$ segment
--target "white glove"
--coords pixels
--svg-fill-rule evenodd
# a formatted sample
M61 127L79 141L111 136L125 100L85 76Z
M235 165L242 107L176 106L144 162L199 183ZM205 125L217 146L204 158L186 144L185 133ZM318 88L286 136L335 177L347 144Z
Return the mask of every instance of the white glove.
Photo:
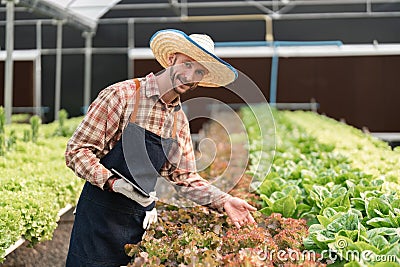
M143 196L134 189L135 188L123 179L116 179L113 183L111 187L112 191L119 193L120 193L133 200L140 204L141 206L146 207L148 206L155 201L159 199L155 196L155 192L150 192L150 197L147 197Z
M146 211L146 215L143 222L143 229L147 230L148 229L149 229L151 224L157 222L157 212L156 208L154 208L150 211Z

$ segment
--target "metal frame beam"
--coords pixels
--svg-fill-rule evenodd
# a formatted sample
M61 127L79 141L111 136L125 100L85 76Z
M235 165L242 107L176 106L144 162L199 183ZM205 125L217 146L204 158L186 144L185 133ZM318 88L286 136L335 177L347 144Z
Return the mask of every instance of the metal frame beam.
M62 20L58 20L57 23L57 38L56 59L56 68L55 89L54 112L55 120L58 120L59 116L58 117L61 105L61 88L62 76L61 78L62 72L62 34L63 26L64 22Z
M262 12L269 14L275 20L308 19L325 19L348 18L365 18L369 17L376 18L400 17L400 11L382 11L374 12L372 6L377 4L400 3L400 0L308 0L306 1L302 0L292 1L284 3L281 1L241 1L189 2L185 1L181 2L175 1L168 3L123 4L113 6L110 10L129 10L152 9L161 9L170 8L181 9L180 16L172 17L161 17L115 18L101 19L97 22L104 24L121 23L126 23L129 19L133 19L139 23L163 21L179 21L179 18L190 16L187 9L197 8L218 7L224 8L231 7L253 7L257 8ZM54 6L47 5L43 2L38 0L20 0L20 4L26 6L26 8L16 7L14 11L25 11L36 10L40 12L68 22L85 31L95 31L96 25L95 21L90 22L86 19L73 14L68 14L64 11ZM336 6L343 5L365 5L365 12L334 12L302 13L288 13L291 9L297 6L328 5L332 5ZM14 25L26 25L35 24L37 20L15 20ZM5 11L7 8L0 8L0 11ZM42 20L42 24L47 24L46 20ZM0 21L0 25L4 25L5 21ZM273 12L271 9L262 7L273 7Z
M42 117L42 111L41 107L42 103L41 98L42 94L41 81L41 55L39 54L39 55L36 59L35 63L34 94L35 95L34 100L35 114L39 116L40 117ZM39 52L40 54L40 52L42 48L42 25L40 20L38 20L36 26L36 47Z
M7 124L11 123L11 119L13 102L13 59L12 57L14 48L14 9L16 1L14 0L6 0L5 2L7 10L6 17L6 56L5 69L4 92L4 98L5 118Z
M277 6L279 7L296 5L297 6L325 5L353 5L355 4L364 5L369 3L372 4L400 3L400 0L311 0L303 1L305 0L288 1L285 3L282 1L249 1L215 1L209 2L205 1L201 2L193 2L181 3L174 1L171 3L157 3L135 4L122 4L116 5L110 9L113 10L141 9L159 9L170 8L173 6L179 8L183 6L190 8L203 8L222 7L220 8L233 7L260 6L271 7Z
M80 15L69 12L54 5L52 5L46 2L35 0L20 0L20 5L30 8L44 15L49 16L57 20L65 21L83 31L95 31L97 24L95 20L91 20Z
M84 31L83 36L85 39L85 57L84 88L84 97L83 106L85 110L84 114L85 113L86 113L87 108L89 107L91 95L91 83L92 61L92 41L94 34L94 32L85 32Z

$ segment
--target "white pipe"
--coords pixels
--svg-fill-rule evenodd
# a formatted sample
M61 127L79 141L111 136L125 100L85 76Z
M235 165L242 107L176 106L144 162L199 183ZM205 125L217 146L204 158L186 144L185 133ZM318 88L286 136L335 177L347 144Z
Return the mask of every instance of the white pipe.
M54 114L55 120L58 120L58 116L60 108L61 100L61 85L62 63L62 35L63 25L64 21L59 20L55 23L57 23L57 38L56 59L56 69L55 90L55 97L54 110Z
M38 50L34 49L29 49L27 50L14 50L12 56L14 62L17 61L34 61L40 54ZM0 61L5 61L6 59L6 51L4 50L0 50Z
M201 16L192 16L182 17L182 21L185 22L201 22L210 21L208 22L215 21L230 21L257 20L265 20L265 14L246 14L244 15L221 15Z
M372 9L371 0L366 0L366 11L367 13L371 13L372 11Z
M171 8L171 4L163 3L153 3L143 4L137 3L139 4L118 4L112 7L110 10L118 10L137 9L162 9Z
M180 17L134 17L135 21L135 22L146 23L158 23L177 22L182 22L182 18ZM133 17L126 17L122 18L104 18L99 20L97 24L125 24Z
M128 19L128 51L126 51L127 55L129 54L129 50L134 48L135 46L135 40L134 23L134 19L130 19L129 21ZM134 61L128 59L128 70L127 77L130 78L134 76ZM128 57L129 59L129 56Z
M35 78L34 93L35 91L34 105L33 105L36 109L35 114L39 116L40 117L42 116L41 105L41 90L42 92L41 83L41 55L39 54L35 60ZM42 47L42 28L41 21L39 20L36 25L36 47L38 51L40 51Z
M28 19L26 20L15 20L14 22L15 26L24 25L22 26L31 25L36 25L38 19ZM41 20L43 25L52 25L54 24L54 20L48 19L39 19ZM8 23L5 21L0 21L0 25L5 25Z
M280 3L280 6L299 6L322 5L344 5L365 4L366 0L313 0L304 1L298 0L296 1L290 1L286 4L284 3ZM227 2L219 1L212 2L197 2L187 3L187 8L228 7L238 7L253 6L253 2L252 4L251 1L225 1ZM141 3L137 4L118 4L113 6L110 10L124 10L155 9L162 9L171 8L171 4L167 3ZM400 0L373 0L373 4L400 3ZM273 2L269 1L258 1L256 2L258 5L269 6L273 6ZM31 9L27 7L15 7L15 12L26 12ZM0 7L0 12L6 12L6 7ZM178 7L183 4L178 2L173 5Z
M262 12L267 14L271 14L274 13L275 10L273 11L265 6L256 1L252 0L247 0L246 3L248 3L250 7L255 7L261 11Z
M302 20L309 19L332 19L355 18L375 18L400 17L400 12L372 12L368 13L364 12L338 12L336 13L309 13L287 14L282 14L276 13L271 15L274 20L289 20L304 19Z
M288 5L294 4L295 5L346 5L361 4L365 4L365 0L297 0L293 1L293 0L288 3ZM400 1L398 0L373 0L374 5L375 4L390 3L400 3ZM269 1L260 1L261 4L267 5Z
M85 109L89 107L90 102L91 84L91 79L92 59L92 40L94 33L92 32L84 32L83 35L85 38L85 46L86 44L85 51L85 63L84 84L84 101L83 105Z
M393 11L391 12L373 12L369 13L365 12L359 12L317 13L308 13L286 14L281 14L277 13L270 15L273 19L285 20L308 19L320 19L353 18L385 18L400 17L400 12ZM165 23L182 22L182 17L125 17L123 18L106 18L98 20L98 24L125 24L131 19L135 19L135 23ZM16 25L36 25L37 20L34 19L30 20L17 20L13 23ZM49 25L54 22L51 20L41 20L43 25ZM6 21L0 21L0 26L3 26L7 24ZM256 14L259 15L263 14Z
M92 54L121 54L129 52L127 47L110 47L98 48L92 47ZM85 48L65 48L61 49L62 53L63 54L85 54ZM57 53L57 49L42 49L41 52L42 55L53 55Z
M279 2L276 0L272 0L272 3L273 11L276 12L279 10Z
M189 15L188 12L188 4L187 0L181 0L181 2L179 6L180 6L181 13L181 17L185 17Z
M7 0L6 3L7 12L6 15L6 55L5 70L4 93L4 100L5 118L7 124L11 123L11 119L13 102L13 60L12 56L14 48L14 7L15 5L14 0Z
M16 12L25 12L29 11L29 8L25 7L15 7L14 10ZM6 12L7 8L5 7L0 7L0 12Z
M283 6L299 6L322 5L344 5L365 4L365 0L312 0L304 1L298 0L296 1L291 1L287 4L281 3L278 5ZM224 7L222 8L231 7L243 7L254 6L254 1L215 1L213 2L191 2L187 3L187 8L203 8ZM149 3L145 4L122 4L113 6L110 10L117 10L124 9L122 10L135 9L160 9L171 8L171 4L163 3ZM256 1L257 5L269 6L272 7L277 5L277 3L273 1ZM373 4L390 3L400 3L400 0L373 0ZM180 8L183 4L178 2L174 2L173 6Z
M276 52L279 57L332 57L341 56L376 56L393 55L400 56L400 44L380 44L378 45L343 45L339 47L335 46L307 46L285 47L277 47ZM222 58L266 58L271 57L275 54L273 48L268 46L256 46L250 47L216 47L215 50L216 55ZM154 57L150 49L151 48L136 48L129 51L129 59L153 59Z
M369 13L363 12L344 12L342 13L309 13L287 14L283 14L275 13L269 16L273 19L281 20L302 19L312 19L351 18L375 18L400 17L400 12L373 12ZM161 23L182 22L182 18L178 17L135 17L135 23ZM133 18L108 18L104 19L100 19L97 24L126 24L128 20ZM252 16L250 15L227 15L230 16ZM194 17L209 17L207 16L190 16L187 18ZM265 16L262 14L256 14L254 15ZM214 16L218 18L218 15ZM219 16L223 17L224 15Z

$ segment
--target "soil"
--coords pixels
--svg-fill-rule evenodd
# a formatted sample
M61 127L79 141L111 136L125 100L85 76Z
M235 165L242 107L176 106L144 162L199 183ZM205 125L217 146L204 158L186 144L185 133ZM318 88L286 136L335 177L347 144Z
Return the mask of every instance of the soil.
M74 217L72 213L74 209L72 208L59 219L58 226L53 235L53 239L48 241L44 241L32 247L29 246L29 242L27 241L7 256L5 261L0 266L1 267L64 267L69 245L70 235L72 229Z

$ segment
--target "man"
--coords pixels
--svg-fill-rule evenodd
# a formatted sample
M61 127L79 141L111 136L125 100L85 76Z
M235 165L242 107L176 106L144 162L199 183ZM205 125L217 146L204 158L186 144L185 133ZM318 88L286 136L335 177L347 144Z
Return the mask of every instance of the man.
M67 261L67 266L114 266L125 265L129 260L123 249L124 244L139 242L149 224L157 221L157 214L153 203L157 199L155 189L156 179L160 175L176 186L177 191L193 201L225 212L237 227L255 222L250 212L256 209L243 200L229 195L211 185L196 173L195 162L188 121L180 106L180 96L198 85L212 87L224 86L234 81L237 76L237 71L214 54L214 44L209 36L198 34L187 35L179 30L161 30L154 34L149 44L155 57L165 70L155 75L151 73L142 79L128 80L110 86L102 91L90 106L87 114L68 143L65 155L67 166L74 170L76 175L87 180L78 202Z

